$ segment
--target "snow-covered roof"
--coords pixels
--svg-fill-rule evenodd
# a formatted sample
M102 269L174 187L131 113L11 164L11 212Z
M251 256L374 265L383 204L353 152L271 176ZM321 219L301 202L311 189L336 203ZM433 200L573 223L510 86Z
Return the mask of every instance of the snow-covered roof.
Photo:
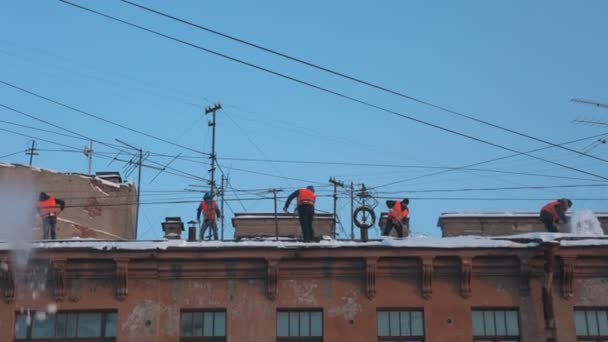
M445 218L528 218L533 217L535 218L539 216L539 212L510 212L506 211L504 212L449 212L441 213L440 219ZM608 217L608 212L594 212L595 216L600 217ZM570 211L566 214L572 214Z
M9 163L0 163L0 167L6 167L13 168L18 167L27 168L33 171L38 172L44 172L56 174L70 175L74 175L79 176L86 179L94 179L104 185L110 187L119 188L122 186L129 186L131 183L116 183L103 178L98 176L91 175L75 172L62 172L54 170L36 167L27 165L13 163L7 164Z
M565 247L574 246L608 246L608 236L594 236L557 233L528 233L508 236L488 237L476 236L438 237L413 237L402 239L387 237L382 239L365 242L346 240L324 240L307 243L296 241L265 239L238 241L200 241L190 242L183 240L174 240L148 241L144 240L122 241L115 241L88 239L80 239L45 241L37 241L32 243L32 247L36 249L83 249L106 250L160 250L185 248L218 249L261 248L284 248L288 249L303 248L417 248L454 249L513 248L533 248L545 243L554 243ZM0 250L12 250L11 244L7 242L0 242Z

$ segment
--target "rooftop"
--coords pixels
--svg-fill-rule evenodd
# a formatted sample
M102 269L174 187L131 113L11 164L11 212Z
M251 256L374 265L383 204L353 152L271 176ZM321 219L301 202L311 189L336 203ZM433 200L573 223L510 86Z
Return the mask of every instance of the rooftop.
M529 233L516 235L487 237L483 236L431 237L413 237L402 239L387 237L380 240L373 240L365 242L346 240L322 240L318 242L305 243L287 239L277 241L273 238L236 241L199 241L191 242L183 240L162 240L148 241L144 240L122 241L99 240L93 239L77 239L46 241L36 241L32 243L32 248L39 249L75 250L80 249L107 250L156 250L179 249L250 249L254 248L283 249L316 248L328 249L337 248L377 248L440 249L461 249L470 248L474 249L501 248L534 248L543 244L552 243L564 247L608 246L608 236L597 236L560 233ZM0 251L8 251L14 249L11 243L4 241L0 243Z

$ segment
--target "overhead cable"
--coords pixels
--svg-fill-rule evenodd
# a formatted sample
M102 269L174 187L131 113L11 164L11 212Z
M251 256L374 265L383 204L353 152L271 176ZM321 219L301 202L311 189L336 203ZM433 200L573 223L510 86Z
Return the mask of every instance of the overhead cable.
M91 13L95 14L156 35L194 48L232 61L294 82L303 85L334 95L341 98L409 120L472 140L501 149L520 154L574 171L596 177L601 179L608 180L608 178L591 172L586 171L567 165L551 161L547 159L521 152L511 148L463 133L404 114L336 91L274 71L228 55L201 46L130 22L112 16L80 5L64 0L58 0L61 2Z
M130 5L182 23L211 33L267 52L334 75L380 90L384 92L404 98L432 108L474 121L475 122L539 142L604 162L608 162L608 160L563 146L520 132L477 118L469 114L465 114L461 112L423 100L383 86L340 72L319 65L269 48L250 42L186 20L127 0L121 0L122 2ZM578 99L572 101L585 103L608 108L608 105L601 104Z

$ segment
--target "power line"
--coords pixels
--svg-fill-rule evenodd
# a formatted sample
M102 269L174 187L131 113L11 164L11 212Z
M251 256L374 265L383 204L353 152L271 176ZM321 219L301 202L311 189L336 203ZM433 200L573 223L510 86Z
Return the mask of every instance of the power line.
M70 146L55 142L37 137L29 135L14 131L2 128L0 128L0 131L4 131L13 134L41 141L50 143L59 146L76 150L76 151L80 151L80 149Z
M431 127L479 142L508 151L526 155L529 157L571 170L589 175L606 180L608 180L606 177L549 160L522 152L479 138L419 119L398 112L354 97L295 78L251 63L186 41L168 35L112 16L65 0L58 0L64 3L80 9L124 24L171 40L200 50L232 61L294 82L303 85L334 95L338 97L403 118L409 120Z
M104 122L124 129L155 140L178 147L197 153L205 155L209 154L180 144L175 143L165 139L140 131L102 117L91 113L66 104L62 102L49 98L29 90L23 88L13 84L7 82L3 80L0 80L0 83L29 94L42 99L71 110L96 119Z
M328 73L380 90L384 92L404 98L430 107L492 127L498 129L552 146L608 163L608 160L579 151L555 144L551 142L489 122L458 111L429 102L388 88L335 70L283 53L277 51L209 28L168 14L127 0L121 0L122 2L130 5L182 23L211 33L267 52ZM608 105L577 99L573 99L572 101L596 105L596 106L608 108Z
M0 156L0 159L11 157L11 156L23 153L24 151L25 150L22 150L12 153L6 155Z
M395 181L383 184L379 186L375 187L375 189L381 188L401 183L441 174L461 169L467 169L471 167L477 166L493 162L510 158L521 155L523 153L516 153L514 154L496 158L459 167L453 169L445 170L433 173L423 175L403 180ZM606 133L602 133L594 136L577 139L562 143L564 145L578 142L606 135ZM531 153L552 148L552 146L547 146L545 147L539 148L527 151L524 153Z
M579 184L575 185L561 185L539 186L524 186L504 187L482 188L472 188L450 189L440 189L418 190L391 191L389 192L376 192L382 194L405 193L419 193L442 192L454 192L477 191L486 191L509 190L528 190L539 189L562 188L572 188L595 187L608 187L608 184Z

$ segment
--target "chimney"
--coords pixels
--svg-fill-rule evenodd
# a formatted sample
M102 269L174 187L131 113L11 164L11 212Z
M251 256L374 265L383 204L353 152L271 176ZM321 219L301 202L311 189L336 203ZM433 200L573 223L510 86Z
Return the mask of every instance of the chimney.
M181 239L181 233L184 229L183 226L183 222L181 221L181 217L166 217L164 223L163 221L162 226L164 233L164 239Z

